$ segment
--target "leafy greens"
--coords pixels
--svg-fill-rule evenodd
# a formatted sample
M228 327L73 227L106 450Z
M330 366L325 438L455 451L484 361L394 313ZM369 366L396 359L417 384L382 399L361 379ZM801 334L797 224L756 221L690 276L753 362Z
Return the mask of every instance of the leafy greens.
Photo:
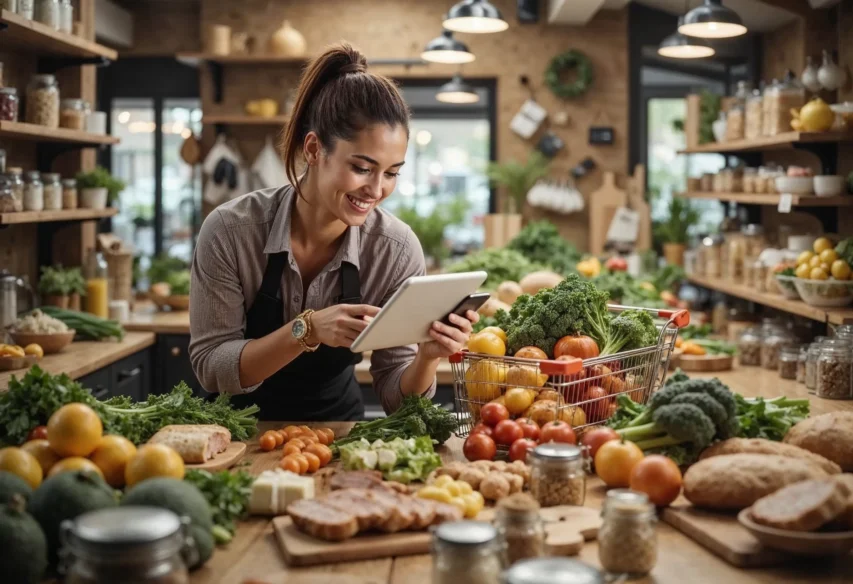
M427 435L416 438L396 438L390 441L376 440L372 443L363 438L340 447L341 463L345 470L381 470L385 479L405 483L425 479L430 472L441 465L441 460L438 454L434 452L432 441Z

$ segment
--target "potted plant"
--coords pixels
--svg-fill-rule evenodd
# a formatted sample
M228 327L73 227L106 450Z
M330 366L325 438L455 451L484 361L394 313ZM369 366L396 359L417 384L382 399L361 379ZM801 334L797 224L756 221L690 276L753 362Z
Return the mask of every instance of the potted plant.
M447 227L462 224L468 207L466 199L460 198L448 205L437 205L431 214L424 216L418 213L414 205L399 208L395 213L399 219L408 224L420 242L427 261L428 268L437 269L441 267L441 263L449 256L449 250L445 240L445 231Z
M539 152L534 150L523 164L514 160L502 163L490 163L486 169L486 175L494 186L499 186L504 188L508 196L506 200L508 213L493 215L488 216L487 231L487 247L496 246L502 246L518 234L521 230L522 218L521 214L526 196L536 182L547 175L550 162L548 158ZM490 229L497 232L494 237L490 237L488 233Z
M65 309L69 307L69 295L70 291L67 273L61 267L43 266L41 269L41 274L38 284L38 290L42 297L43 303Z
M689 236L689 229L698 223L699 217L698 211L693 208L688 201L682 198L672 197L669 206L669 218L655 224L655 235L657 240L662 242L664 255L667 264L683 266L684 260L684 253Z
M66 271L67 283L69 290L69 309L74 310L81 311L81 297L86 296L86 283L80 268L71 268Z
M105 168L99 167L90 172L79 172L76 178L80 194L81 207L91 209L103 209L118 198L119 194L126 188L126 184L112 175Z

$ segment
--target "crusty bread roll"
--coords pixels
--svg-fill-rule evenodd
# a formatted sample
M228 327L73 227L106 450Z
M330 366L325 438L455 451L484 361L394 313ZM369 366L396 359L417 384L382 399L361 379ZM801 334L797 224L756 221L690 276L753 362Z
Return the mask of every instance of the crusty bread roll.
M790 429L783 442L795 445L824 457L836 463L846 472L853 472L853 412L839 411L808 418Z
M829 474L837 474L841 472L839 465L819 455L794 445L782 443L764 439L731 438L714 444L703 451L700 456L700 460L714 456L743 453L770 454L802 459L816 463Z

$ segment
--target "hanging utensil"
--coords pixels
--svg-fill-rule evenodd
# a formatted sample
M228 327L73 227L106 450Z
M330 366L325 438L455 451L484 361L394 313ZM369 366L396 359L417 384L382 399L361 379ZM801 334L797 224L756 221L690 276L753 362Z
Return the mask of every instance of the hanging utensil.
M197 139L194 134L192 134L185 139L180 149L180 154L181 158L188 166L195 166L201 161L201 147Z

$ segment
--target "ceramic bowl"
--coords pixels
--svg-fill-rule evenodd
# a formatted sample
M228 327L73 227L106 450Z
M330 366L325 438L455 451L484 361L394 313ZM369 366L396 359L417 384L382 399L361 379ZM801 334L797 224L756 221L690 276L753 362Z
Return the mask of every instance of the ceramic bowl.
M12 371L27 368L38 361L39 358L33 355L27 355L24 357L18 357L8 356L0 357L0 371Z
M58 353L71 343L75 335L75 330L72 329L63 333L42 334L13 331L9 333L15 343L22 347L35 343L42 347L44 354L49 354Z
M814 191L817 196L836 196L844 194L846 184L845 177L838 175L820 175L814 177L813 180Z
M853 281L825 280L814 280L799 278L795 278L794 283L797 291L804 302L812 306L821 307L842 307L850 305L853 301Z
M738 521L748 531L764 546L800 555L811 556L824 556L847 555L853 548L853 531L833 532L804 532L772 528L755 523L751 516L751 507L741 511L738 515Z
M813 194L814 190L814 184L813 177L796 177L780 176L775 178L775 184L777 192L782 194L805 195Z
M776 279L778 283L781 294L787 299L792 300L800 300L800 295L795 284L796 276L776 275Z

